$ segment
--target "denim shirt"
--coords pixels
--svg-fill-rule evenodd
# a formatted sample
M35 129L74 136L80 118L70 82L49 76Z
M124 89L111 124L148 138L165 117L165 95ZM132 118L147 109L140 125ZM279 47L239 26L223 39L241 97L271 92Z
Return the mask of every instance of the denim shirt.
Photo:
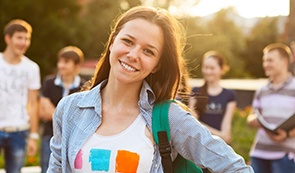
M73 172L75 159L78 152L89 137L94 134L101 123L102 113L101 102L102 104L100 89L105 81L88 91L73 94L63 98L58 105L53 116L53 121L54 135L51 140L50 145L52 151L49 163L48 173L68 173ZM172 159L176 158L177 152L185 158L190 160L200 167L207 167L213 172L251 173L253 171L251 167L246 165L243 158L235 153L233 149L229 146L220 138L216 136L212 136L209 131L202 125L188 112L181 108L178 104L172 103L169 109L169 117L172 152ZM140 98L138 103L141 114L145 120L148 128L152 132L152 110L155 97L149 85L144 81L140 93ZM161 162L161 157L157 145L154 145L155 150L150 173L163 173Z

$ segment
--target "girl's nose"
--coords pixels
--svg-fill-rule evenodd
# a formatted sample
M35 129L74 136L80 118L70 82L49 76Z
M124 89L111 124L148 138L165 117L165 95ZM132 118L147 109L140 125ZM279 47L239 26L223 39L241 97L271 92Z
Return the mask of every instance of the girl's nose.
M133 61L138 61L139 60L140 50L141 49L134 47L136 48L131 49L127 55L128 58Z

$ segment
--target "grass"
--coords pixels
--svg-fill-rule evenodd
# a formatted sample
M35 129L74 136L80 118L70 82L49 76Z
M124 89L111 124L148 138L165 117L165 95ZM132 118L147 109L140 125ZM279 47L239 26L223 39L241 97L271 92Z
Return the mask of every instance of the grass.
M232 133L233 138L232 141L231 145L234 150L245 159L246 162L249 162L249 153L256 131L256 129L252 129L248 126L246 122L246 118L249 112L249 108L244 109L246 110L241 110L237 109L235 112L233 120ZM25 166L35 166L39 165L40 159L39 155L41 153L37 153L34 157L27 157L25 162ZM1 151L0 160L0 168L4 168L4 160L2 152Z
M254 129L249 126L248 125L246 121L248 113L249 113L249 108L248 108L244 110L236 110L233 120L232 129L232 135L233 137L231 145L234 150L245 159L246 162L249 163L249 152L253 143L256 132L257 129Z

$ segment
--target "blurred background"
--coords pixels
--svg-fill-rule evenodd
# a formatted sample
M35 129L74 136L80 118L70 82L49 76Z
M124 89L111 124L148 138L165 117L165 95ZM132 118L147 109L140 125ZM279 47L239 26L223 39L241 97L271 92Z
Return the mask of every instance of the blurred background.
M295 0L208 0L61 0L40 1L32 0L0 0L0 29L3 33L3 28L6 23L15 18L20 18L29 22L33 28L32 41L31 46L27 52L26 55L40 65L42 79L46 75L54 72L56 61L56 54L59 49L68 45L74 45L79 47L84 51L86 58L85 66L93 68L100 55L107 40L113 20L117 15L134 6L139 5L145 5L165 8L178 18L184 26L187 32L187 38L186 57L190 73L193 78L201 78L200 68L199 68L201 57L205 52L211 49L215 49L223 53L226 57L231 69L223 78L237 78L241 79L250 78L258 78L265 77L261 65L262 50L267 44L278 41L288 44L295 39L295 19L294 15L295 7ZM5 47L3 36L0 42L0 50L3 51Z
M201 78L200 63L202 55L209 50L214 49L224 53L231 70L224 76L225 80L223 84L226 88L233 88L233 83L240 84L237 93L238 109L236 110L233 122L233 136L232 147L249 162L248 153L254 138L255 130L246 125L246 116L248 115L253 94L256 89L265 83L265 78L262 66L262 49L267 45L274 42L282 42L288 45L295 40L295 0L0 0L0 29L2 33L5 25L11 20L17 18L24 19L32 25L33 29L31 46L25 54L40 65L42 80L45 76L54 72L57 60L56 55L58 50L64 46L73 45L77 46L83 50L86 60L81 71L85 76L91 77L95 65L101 54L109 34L113 19L121 13L136 5L145 5L165 8L178 18L187 31L187 44L185 54L191 78ZM39 165L38 153L35 157L27 157L26 166ZM0 41L0 51L4 51L5 45L3 35ZM5 161L0 157L0 169ZM192 81L194 85L201 81ZM260 78L264 78L262 82Z

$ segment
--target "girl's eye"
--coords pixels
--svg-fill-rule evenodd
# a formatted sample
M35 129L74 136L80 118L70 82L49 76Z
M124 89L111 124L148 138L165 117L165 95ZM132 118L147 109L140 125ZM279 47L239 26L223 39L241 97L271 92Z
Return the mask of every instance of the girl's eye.
M122 39L124 42L130 45L134 44L133 43L131 40L127 39Z
M149 49L145 49L144 51L146 54L154 56L154 52Z

